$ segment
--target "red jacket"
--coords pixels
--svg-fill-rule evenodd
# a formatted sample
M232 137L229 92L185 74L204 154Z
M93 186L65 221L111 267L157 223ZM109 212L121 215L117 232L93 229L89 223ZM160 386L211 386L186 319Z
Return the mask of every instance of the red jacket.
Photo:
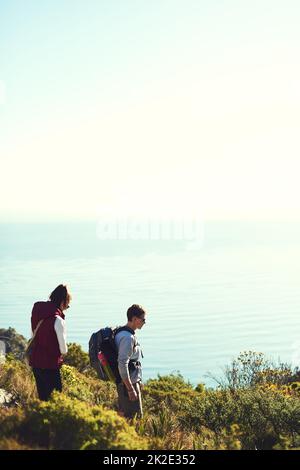
M57 369L61 367L63 360L59 347L57 336L54 327L54 325L57 315L64 319L65 317L61 310L55 306L54 302L48 301L46 302L38 302L34 304L32 311L31 322L33 332L40 320L43 319L43 323L41 324L33 341L32 351L30 357L30 366L34 368L51 369Z

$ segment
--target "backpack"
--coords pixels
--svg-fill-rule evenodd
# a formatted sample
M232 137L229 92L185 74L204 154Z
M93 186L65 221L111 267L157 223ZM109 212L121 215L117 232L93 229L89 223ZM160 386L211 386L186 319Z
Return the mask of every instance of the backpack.
M116 334L122 331L128 331L132 334L135 334L133 330L126 326L114 328L109 327L103 328L91 335L89 342L89 352L90 364L96 371L100 380L107 381L111 380L109 376L105 371L99 360L98 355L100 351L104 354L111 369L113 375L117 384L122 382L118 368L118 353L115 341ZM135 361L129 361L129 372L136 368Z

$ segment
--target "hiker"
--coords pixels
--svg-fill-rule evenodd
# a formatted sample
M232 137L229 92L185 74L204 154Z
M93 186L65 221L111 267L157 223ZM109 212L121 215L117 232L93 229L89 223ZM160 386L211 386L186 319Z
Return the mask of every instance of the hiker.
M67 349L65 327L65 316L63 312L70 307L71 295L67 286L61 284L55 288L49 297L49 301L37 302L33 305L31 320L33 339L32 349L30 355L29 364L32 368L36 383L39 399L44 401L48 401L53 390L62 391L62 385L60 372L60 368L63 362L62 355L67 353Z
M132 419L136 415L141 418L143 414L142 407L142 399L141 395L142 385L142 377L141 360L143 356L140 346L135 336L135 331L142 328L146 322L145 318L146 312L140 305L135 304L127 309L127 317L128 321L126 325L126 329L116 333L115 338L115 342L118 353L118 369L122 382L117 384L119 410L121 415Z

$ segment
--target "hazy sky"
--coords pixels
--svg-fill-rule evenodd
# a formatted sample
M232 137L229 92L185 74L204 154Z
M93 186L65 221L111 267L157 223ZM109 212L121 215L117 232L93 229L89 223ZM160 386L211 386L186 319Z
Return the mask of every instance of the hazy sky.
M298 0L179 0L0 0L0 140L1 170L0 220L68 217L91 218L105 210L123 214L127 212L166 215L171 210L201 212L208 218L265 218L300 217L300 186L299 181L300 131L300 4Z

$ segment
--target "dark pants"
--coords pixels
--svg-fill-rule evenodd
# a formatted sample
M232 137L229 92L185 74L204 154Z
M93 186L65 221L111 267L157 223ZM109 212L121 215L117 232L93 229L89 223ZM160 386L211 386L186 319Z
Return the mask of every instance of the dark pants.
M137 383L133 385L138 396L138 400L134 401L130 401L126 387L123 382L118 384L117 383L118 400L119 410L123 413L126 418L132 418L136 416L139 418L143 417L142 401L140 385Z
M39 399L44 401L48 401L53 390L62 391L62 384L61 380L60 369L48 369L32 368L33 372L36 382Z

